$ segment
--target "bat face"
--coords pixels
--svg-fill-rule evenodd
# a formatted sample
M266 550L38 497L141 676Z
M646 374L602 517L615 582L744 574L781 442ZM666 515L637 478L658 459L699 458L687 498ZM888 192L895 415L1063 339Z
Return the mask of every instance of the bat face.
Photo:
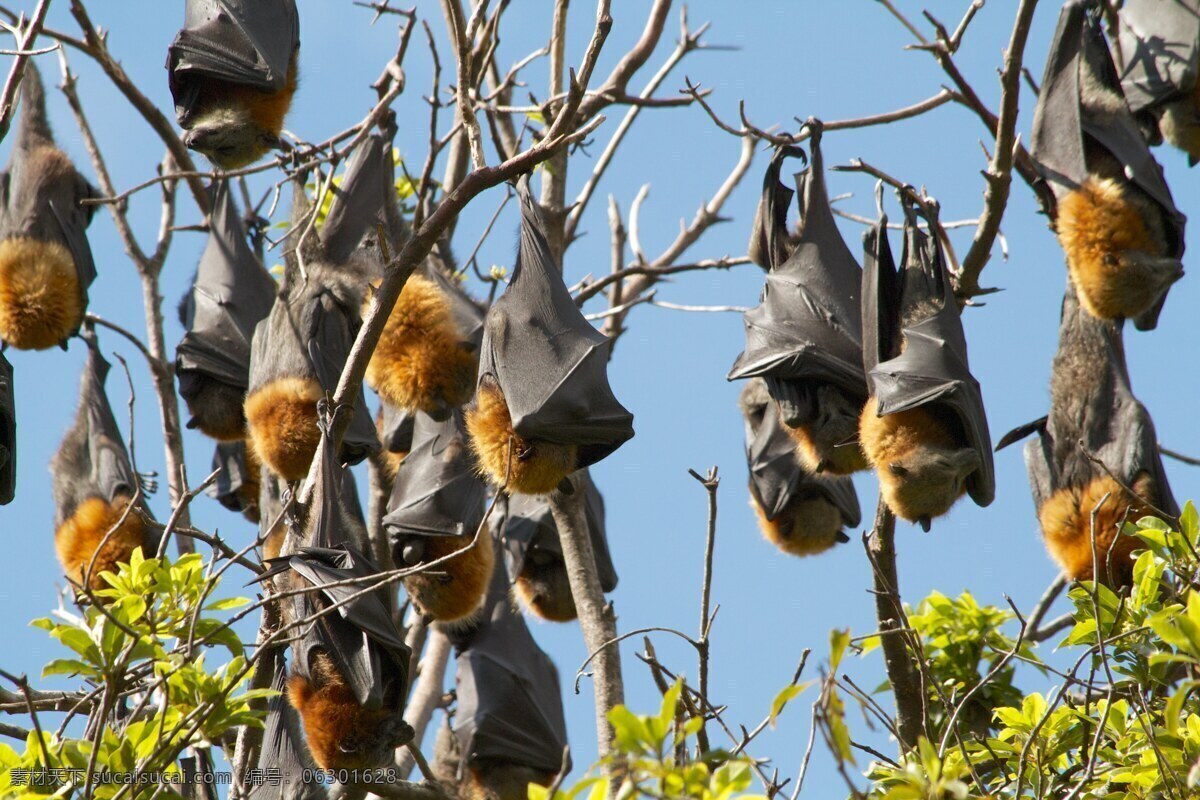
M514 273L503 295L489 309L482 343L476 404L468 416L468 427L482 470L494 484L515 493L538 494L553 490L569 473L604 458L633 436L632 415L615 399L607 378L608 339L597 331L580 314L550 253L541 213L524 183L520 190L522 206L521 240Z
M175 101L177 119L186 131L183 142L204 155L221 169L237 169L253 163L279 144L279 136L297 86L297 61L299 45L299 22L294 0L187 0L184 26L168 50L169 85Z
M194 283L180 307L186 332L178 347L176 369L181 392L191 415L188 426L222 442L239 441L246 436L244 401L249 379L251 344L256 326L269 314L279 288L249 248L246 233L226 182L220 181L213 187L209 239L199 265Z
M0 341L19 349L41 350L65 343L79 329L87 303L87 290L96 274L85 231L94 211L80 202L99 195L55 145L46 115L44 94L38 70L28 65L22 84L22 101L15 142L7 171L0 178L3 207L0 217Z
M0 506L10 503L15 495L17 461L16 456L16 421L15 398L12 366L0 352Z

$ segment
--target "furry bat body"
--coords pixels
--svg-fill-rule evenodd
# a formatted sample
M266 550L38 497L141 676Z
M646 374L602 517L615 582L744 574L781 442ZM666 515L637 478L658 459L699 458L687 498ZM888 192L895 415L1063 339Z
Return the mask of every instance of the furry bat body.
M819 477L810 473L799 459L779 419L777 406L770 396L762 380L755 378L748 382L740 394L739 403L745 426L746 456L750 475L749 484L750 502L765 538L783 552L798 556L817 554L849 539L843 528L858 526L861 521L861 512L854 487L850 479L844 476Z
M865 234L866 262L863 279L864 363L871 394L860 419L860 444L879 478L882 496L893 513L928 530L932 519L943 515L967 491L979 506L989 505L994 497L994 475L990 439L979 385L970 372L965 335L939 243L918 229L915 210L905 205L903 271L897 272L887 238L887 220L885 215Z
M299 20L294 0L186 0L185 23L168 50L167 68L178 121L185 130L184 144L206 156L215 166L228 170L246 167L279 145L279 137L297 87L299 39Z
M97 274L86 235L95 208L81 205L82 200L100 195L75 168L67 156L55 144L46 113L44 90L37 67L29 62L21 85L22 101L9 167L0 177L0 341L19 349L41 350L62 344L78 331L88 304L88 289Z
M463 551L446 561L430 567L430 573L419 572L403 579L406 592L421 612L442 623L469 623L480 610L496 563L490 533L481 529L487 488L474 470L467 447L461 412L455 411L442 423L418 412L412 437L412 450L399 467L383 525L390 542L394 562L400 567L415 567Z
M1050 414L1044 419L1018 429L1002 439L1001 448L1034 431L1039 435L1025 445L1025 459L1044 540L1052 557L1073 580L1099 580L1111 586L1127 585L1132 579L1131 551L1142 546L1137 538L1119 535L1121 524L1161 510L1174 516L1179 512L1164 471L1151 416L1131 392L1119 325L1095 319L1083 310L1070 285L1064 299L1058 349L1052 368Z
M110 365L101 356L93 332L83 334L89 350L80 386L80 399L74 423L63 439L51 463L55 508L55 546L63 572L75 586L83 586L86 578L87 588L93 591L109 586L100 575L107 571L116 572L119 563L128 563L132 552L140 546L146 551L157 546L158 538L152 531L153 518L137 496L138 481L105 391L105 382Z
M213 185L209 238L190 291L186 294L179 308L186 333L178 345L176 368L180 392L192 416L187 426L221 442L241 441L247 435L244 405L249 378L251 343L256 327L270 312L278 291L277 284L248 247L245 230L226 181Z
M751 243L756 257L769 269L760 305L745 314L746 346L727 378L763 377L789 433L795 441L799 458L808 471L847 475L868 467L856 440L858 421L868 392L863 371L860 290L863 273L838 232L825 187L819 123L814 123L810 168L797 176L801 227L796 238L788 240L785 211L793 193L778 182L782 163L787 156L804 156L798 148L779 148L768 169Z
M609 340L588 323L576 306L551 255L541 213L524 182L520 188L522 215L519 251L511 279L502 296L489 309L485 323L475 407L468 414L467 425L480 468L493 484L505 487L510 494L544 494L557 488L570 473L605 458L633 436L632 416L614 397L607 376Z
M1087 0L1072 0L1063 7L1035 112L1031 153L1056 202L1049 211L1066 257L1069 274L1085 310L1101 319L1133 318L1140 331L1154 328L1169 287L1183 275L1184 217L1176 208L1159 168L1125 103L1094 4Z

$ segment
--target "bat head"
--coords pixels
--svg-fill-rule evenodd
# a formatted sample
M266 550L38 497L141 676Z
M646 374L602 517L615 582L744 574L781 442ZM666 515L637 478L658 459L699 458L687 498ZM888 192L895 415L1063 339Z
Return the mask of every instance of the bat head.
M277 133L260 127L243 106L216 107L198 118L192 128L184 133L183 142L188 148L199 152L216 166L224 170L233 170L248 166L261 158L268 152L281 146L281 141Z
M898 516L921 524L928 531L931 519L946 513L956 500L965 493L967 477L980 468L981 458L973 448L948 449L929 446L918 446L910 451L901 459L888 463L881 475L883 493L889 506Z

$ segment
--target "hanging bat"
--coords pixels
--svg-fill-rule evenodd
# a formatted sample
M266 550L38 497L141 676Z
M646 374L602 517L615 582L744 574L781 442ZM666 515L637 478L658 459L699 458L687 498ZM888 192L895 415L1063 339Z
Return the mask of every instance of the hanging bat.
M501 534L509 578L513 585L513 593L525 609L548 621L569 622L578 617L562 552L557 526L552 515L548 498L543 496L516 495L508 501L508 511ZM587 530L595 558L599 581L604 592L611 592L617 587L618 579L611 557L605 527L604 501L587 472L583 469L581 481Z
M1128 585L1132 579L1131 551L1143 547L1138 538L1119 535L1122 524L1152 514L1179 515L1164 469L1151 416L1132 394L1119 324L1094 318L1083 310L1070 284L1064 298L1058 348L1052 367L1050 412L1047 417L1013 431L1002 439L997 450L1035 432L1039 435L1025 445L1025 459L1043 537L1051 556L1073 580L1094 580L1100 565L1099 580L1111 586Z
M326 248L325 241L340 241L340 229L327 221L321 231L307 231L310 206L301 180L294 181L293 222L297 242L285 255L285 271L279 294L267 318L257 325L251 347L249 389L245 404L246 423L257 455L273 472L291 482L306 476L320 437L317 421L317 402L335 389L362 321L360 315L369 279L378 272L378 263L363 251L332 252ZM357 464L380 447L365 401L360 391L339 457L344 463Z
M105 572L116 572L120 563L128 563L132 552L140 546L146 554L157 548L158 538L151 528L153 517L137 495L138 481L105 391L105 384L110 365L100 354L94 332L86 327L82 333L88 352L80 385L79 403L74 422L64 437L51 463L55 509L55 547L63 572L74 586L82 586L87 575L87 588L93 591L109 587L100 575Z
M1040 174L1053 193L1055 207L1048 210L1066 257L1068 272L1086 311L1102 319L1133 318L1139 330L1154 329L1169 287L1182 276L1185 217L1176 209L1161 170L1126 106L1093 0L1071 0L1062 9L1034 116L1031 154Z
M217 442L211 467L219 473L208 493L230 511L242 513L249 522L260 523L261 465L250 446L245 441Z
M849 540L843 528L859 526L862 512L852 481L847 476L817 476L809 472L801 462L778 416L778 406L770 397L763 380L754 377L744 387L739 398L745 429L750 501L764 537L782 551L797 556L817 554Z
M521 614L511 606L507 576L502 569L493 575L484 612L476 626L449 635L456 649L457 708L453 728L460 756L458 782L459 795L466 800L521 800L527 797L529 783L548 786L560 770L567 739L558 674L552 660L537 646Z
M256 326L271 312L279 287L249 248L243 224L226 181L217 181L211 190L210 233L193 285L180 304L181 320L186 331L178 346L176 366L180 392L192 416L186 426L222 442L236 442L247 436L244 406L249 377L251 343Z
M928 532L932 518L943 515L967 491L978 506L988 506L994 498L994 472L989 433L980 388L969 369L966 340L949 276L938 241L918 228L913 207L905 202L904 246L901 272L897 272L887 237L886 214L864 236L866 253L863 278L864 362L870 394L860 421L860 445L879 478L883 500L899 518L918 523ZM936 208L930 204L928 223L931 230L936 226Z
M1200 35L1200 0L1125 0L1117 10L1118 34L1111 49L1120 73L1121 85L1130 110L1152 143L1157 144L1164 139L1187 154L1189 165L1194 166L1200 158Z
M249 796L252 800L325 800L328 796L326 789L317 781L309 778L317 767L306 745L300 716L287 700L288 674L282 656L271 687L280 694L269 699L261 749L259 753L258 767L264 775L277 775L279 780L275 782L266 780L251 789Z
M745 314L746 347L727 376L729 380L763 377L789 434L794 438L801 462L809 472L847 475L868 467L857 442L857 423L868 392L862 366L860 290L863 273L838 232L825 187L820 146L820 124L812 121L811 166L797 177L800 219L799 235L789 242L786 227L786 208L792 194L778 182L784 158L805 155L798 147L778 148L767 171L753 242L769 269L760 305Z
M376 427L382 447L382 464L385 471L384 476L389 485L393 483L400 465L412 449L412 439L416 415L396 408L385 402L381 402L376 418Z
M100 196L55 143L46 112L44 91L38 67L29 61L21 84L22 100L15 140L7 170L0 175L0 342L24 350L40 350L62 345L78 331L88 304L88 289L97 274L86 235L95 207L81 205L82 200Z
M444 624L469 622L481 608L494 567L494 550L489 532L481 529L487 492L471 461L460 411L455 411L442 423L418 412L414 425L411 451L399 468L383 523L390 542L394 563L399 567L417 567L462 551L459 555L403 579L408 596L422 613Z
M280 135L297 86L299 38L299 19L294 0L186 0L184 26L168 49L169 87L174 100L177 120L186 132L182 140L189 148L202 153L218 168L230 170L247 166L280 145Z
M571 296L549 250L541 211L528 191L527 179L519 188L522 216L519 250L510 283L486 316L475 404L467 416L467 426L484 475L511 494L543 494L556 489L570 473L601 460L633 437L632 416L614 397L606 374L610 341L586 321Z
M260 580L273 579L276 592L315 589L280 599L281 616L287 626L311 619L296 629L292 645L294 671L288 682L288 700L301 716L307 745L315 762L324 769L374 769L389 761L393 750L411 740L412 730L401 718L407 694L409 651L387 607L387 587L361 594L367 583L336 585L354 578L367 578L381 572L358 548L368 541L358 502L346 490L343 469L328 438L323 436L314 492L302 513L300 550L272 561ZM338 608L311 621L312 616L339 604Z
M12 366L0 352L0 505L6 505L14 499L15 494L17 469L16 448L16 422L15 397Z

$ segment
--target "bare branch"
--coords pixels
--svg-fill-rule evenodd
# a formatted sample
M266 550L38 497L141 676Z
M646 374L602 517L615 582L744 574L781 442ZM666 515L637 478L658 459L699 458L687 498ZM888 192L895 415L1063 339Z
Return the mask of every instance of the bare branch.
M31 55L35 54L32 49L42 28L51 0L39 0L31 19L16 37L15 58L0 96L0 142L4 139L9 131L16 107L16 94L24 75L26 63Z

